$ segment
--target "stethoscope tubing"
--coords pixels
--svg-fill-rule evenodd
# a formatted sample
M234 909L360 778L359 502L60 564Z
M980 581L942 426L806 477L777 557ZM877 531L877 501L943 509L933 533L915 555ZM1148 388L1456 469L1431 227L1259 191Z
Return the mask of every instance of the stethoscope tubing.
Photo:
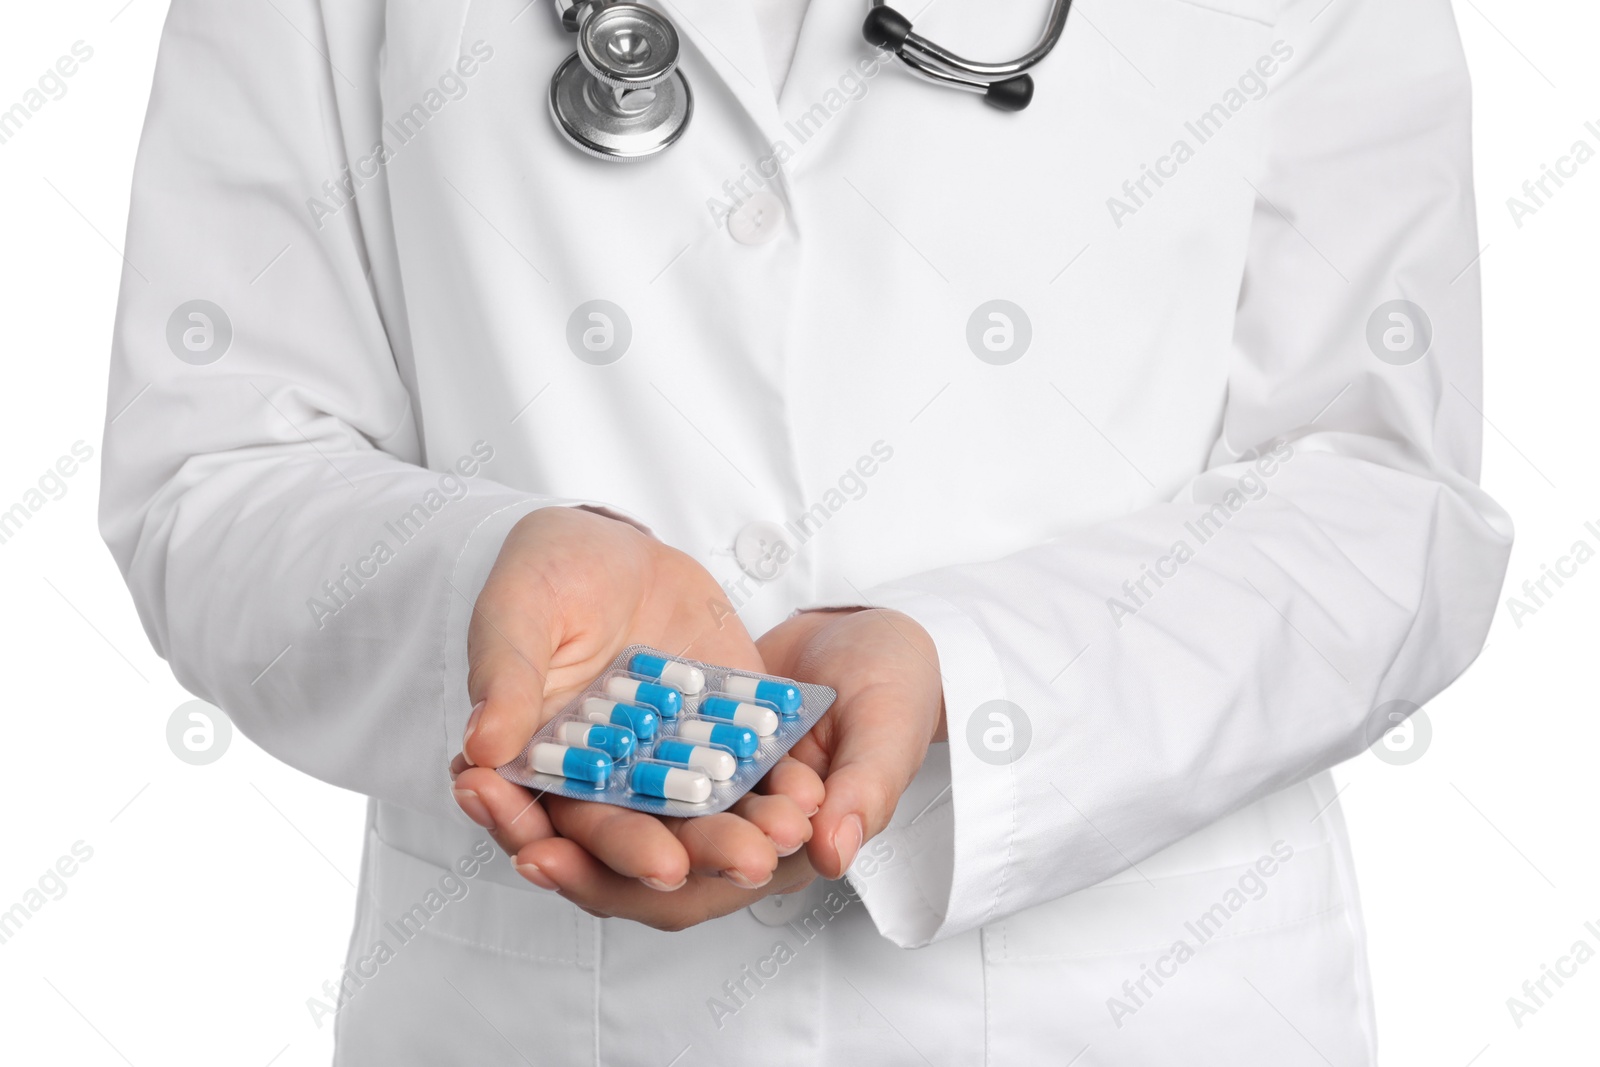
M992 83L1009 79L1024 73L1048 56L1059 40L1066 26L1071 0L1053 0L1044 29L1037 43L1027 52L1015 59L998 62L984 62L967 59L910 30L909 20L905 24L907 31L895 50L897 55L910 69L937 81L982 92ZM871 0L872 9L886 8L886 0Z

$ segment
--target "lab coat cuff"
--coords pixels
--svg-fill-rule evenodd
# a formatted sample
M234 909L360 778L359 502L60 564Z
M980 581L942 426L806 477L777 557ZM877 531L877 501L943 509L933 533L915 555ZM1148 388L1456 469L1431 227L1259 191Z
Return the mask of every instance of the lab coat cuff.
M903 796L886 831L864 848L849 877L881 934L903 948L918 947L976 927L1000 912L1015 825L1018 787L1012 766L982 759L969 741L968 724L980 707L1005 696L1004 679L996 650L976 622L945 599L918 591L887 588L872 592L871 606L901 611L931 635L938 653L949 738L948 745L933 745L915 781Z

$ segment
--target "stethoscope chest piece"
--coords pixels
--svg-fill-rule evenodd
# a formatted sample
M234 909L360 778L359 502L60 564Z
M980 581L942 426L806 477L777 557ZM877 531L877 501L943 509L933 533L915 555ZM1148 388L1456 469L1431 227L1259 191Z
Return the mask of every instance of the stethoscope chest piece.
M648 6L629 2L592 2L575 5L566 20L575 23L579 49L559 66L550 83L549 103L552 116L564 136L582 151L603 159L625 161L654 156L678 140L690 121L694 102L687 82L677 67L679 39L671 22Z

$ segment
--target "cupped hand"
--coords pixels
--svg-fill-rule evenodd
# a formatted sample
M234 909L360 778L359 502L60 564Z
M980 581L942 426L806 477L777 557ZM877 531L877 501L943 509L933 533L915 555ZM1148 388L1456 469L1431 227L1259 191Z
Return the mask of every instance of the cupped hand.
M824 801L813 819L808 854L814 870L831 879L843 876L864 843L886 827L902 794L920 768L930 742L944 740L946 728L937 651L929 634L909 616L887 609L802 612L774 628L755 642L769 673L834 687L839 698L813 729L789 753L823 777Z
M492 769L516 758L536 730L601 674L624 647L637 642L692 659L754 672L765 670L760 656L716 581L695 560L624 523L584 509L553 507L532 512L511 529L475 605L468 636L468 690L474 706L453 771L455 798L465 813L492 834L529 882L559 892L588 910L675 929L735 909L769 892L797 888L812 876L799 850L810 838L809 817L823 801L820 779L806 764L787 759L752 793L727 813L695 819L664 819L607 805L533 793L502 778Z

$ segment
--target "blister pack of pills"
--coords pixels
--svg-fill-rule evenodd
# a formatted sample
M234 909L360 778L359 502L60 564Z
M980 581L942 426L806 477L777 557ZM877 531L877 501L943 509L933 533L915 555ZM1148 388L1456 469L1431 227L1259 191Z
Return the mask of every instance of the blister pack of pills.
M824 714L837 697L829 687L725 668L675 657L639 644L624 649L604 674L536 733L520 755L497 771L509 781L542 792L667 816L700 816L724 811L750 790Z

